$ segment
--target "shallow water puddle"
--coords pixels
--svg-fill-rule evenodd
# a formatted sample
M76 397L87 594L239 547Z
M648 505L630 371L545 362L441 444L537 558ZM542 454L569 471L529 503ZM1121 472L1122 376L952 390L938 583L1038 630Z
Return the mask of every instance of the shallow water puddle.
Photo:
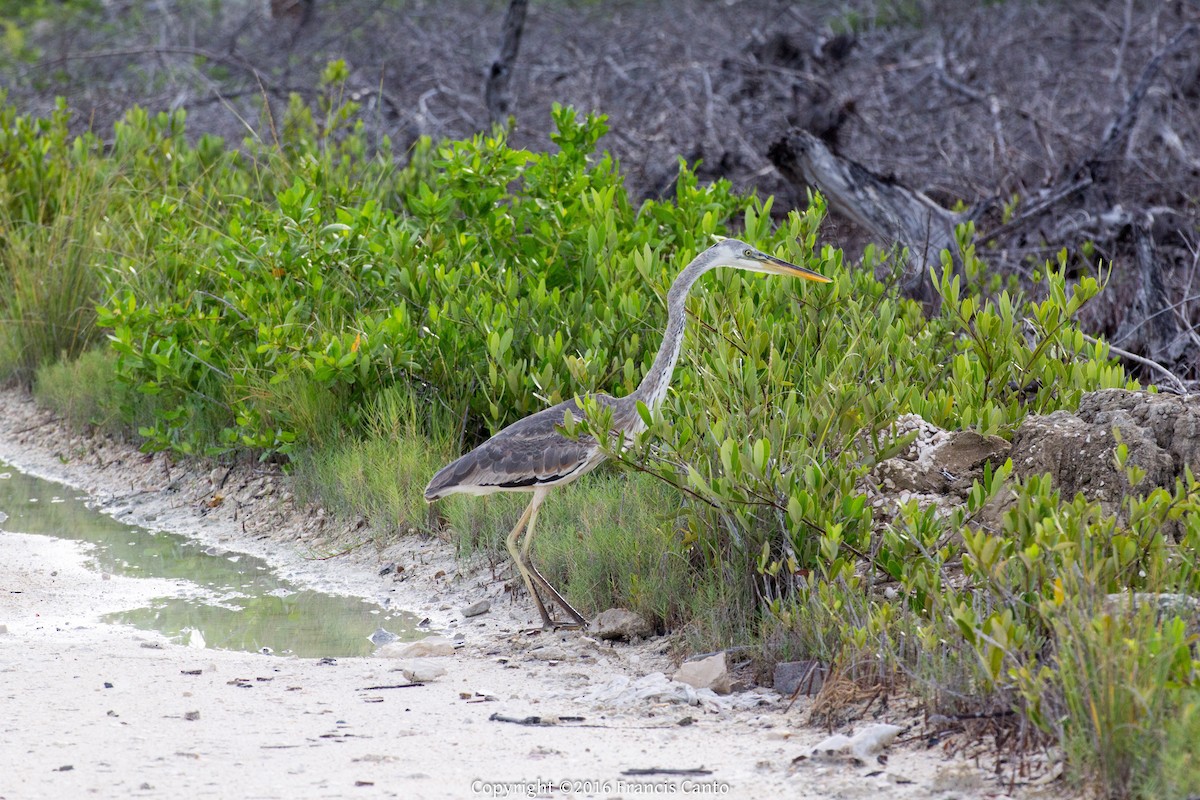
M369 638L381 626L405 639L422 638L412 614L386 609L361 599L297 588L278 578L260 558L205 547L188 537L124 524L94 509L72 488L26 475L0 461L0 530L90 542L89 558L96 569L107 573L174 580L179 586L179 596L156 598L149 607L108 614L102 619L161 632L182 644L310 657L340 657L370 654L376 647Z

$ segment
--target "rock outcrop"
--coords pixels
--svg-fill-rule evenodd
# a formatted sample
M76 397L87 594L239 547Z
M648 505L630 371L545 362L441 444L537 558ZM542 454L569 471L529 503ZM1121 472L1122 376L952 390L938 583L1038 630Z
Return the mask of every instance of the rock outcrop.
M1048 472L1066 499L1079 492L1112 508L1132 489L1123 471L1117 468L1113 455L1118 444L1114 428L1129 451L1128 462L1146 470L1145 480L1138 488L1143 491L1156 486L1171 487L1187 465L1200 465L1200 398L1112 389L1085 394L1076 413L1060 411L1044 416L1029 416L1015 433L1010 454L1016 474L1025 477Z
M916 431L916 438L898 455L877 464L868 477L865 489L884 516L899 504L912 500L946 509L962 504L973 481L981 476L986 463L998 466L1011 457L1015 475L1022 478L1048 473L1066 500L1080 493L1111 511L1118 510L1122 499L1133 490L1123 470L1117 468L1114 451L1121 442L1129 449L1127 463L1139 466L1147 474L1136 490L1144 492L1156 486L1171 488L1187 467L1200 467L1200 398L1112 389L1084 394L1077 412L1059 411L1043 416L1031 415L1022 422L1010 444L998 436L984 436L972 431L945 431L912 414L898 418L895 428L897 436ZM983 517L998 522L1004 502Z

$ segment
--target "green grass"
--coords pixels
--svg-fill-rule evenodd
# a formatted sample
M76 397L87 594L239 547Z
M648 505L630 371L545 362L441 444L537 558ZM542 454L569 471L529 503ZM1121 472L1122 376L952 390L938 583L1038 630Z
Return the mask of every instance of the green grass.
M645 475L604 473L590 477L586 484L554 491L542 506L537 524L534 556L543 573L554 585L566 587L566 598L588 617L612 607L625 607L643 616L661 631L673 629L689 618L694 587L706 577L695 570L682 544L683 533L677 520L682 498L672 488Z
M76 359L58 361L41 366L36 373L34 384L34 395L38 402L79 428L97 427L110 432L129 433L133 430L124 424L122 406L130 400L127 386L118 381L115 374L115 354L106 349L94 349L85 352Z
M1063 608L1058 623L1056 670L1062 683L1059 739L1063 742L1077 782L1108 798L1149 798L1163 796L1148 790L1152 784L1183 789L1181 781L1200 787L1200 780L1176 772L1182 764L1195 763L1200 753L1200 740L1186 737L1190 726L1193 734L1199 725L1182 714L1180 681L1189 682L1193 673L1191 649L1182 619L1159 620L1150 606L1129 613L1100 608L1091 612L1067 602ZM1179 798L1188 796L1169 792Z
M55 361L76 358L97 340L95 305L102 299L103 281L94 264L102 258L101 230L108 191L101 162L89 161L64 171L60 181L51 183L23 209L19 205L0 202L0 230L4 244L0 248L0 380L13 379L29 386L38 367ZM32 205L32 216L24 212ZM60 209L69 209L69 213L56 213Z
M444 427L436 426L439 416L421 404L402 388L393 386L378 393L372 401L367 412L366 437L327 434L318 444L298 452L292 461L298 494L346 517L363 516L372 524L378 536L385 540L395 534L432 531L432 516L423 496L423 489L434 472L450 460L451 447ZM310 397L296 402L319 407L320 402ZM437 439L425 432L432 428L443 432Z
M1193 800L1200 796L1200 689L1194 688L1169 690L1168 713L1165 719L1161 747L1154 761L1154 769L1144 780L1139 788L1142 796L1159 800Z
M711 609L721 625L700 625L706 631L727 631L745 616L728 604L733 597L746 594L742 589L729 587L726 575L697 559L679 519L682 500L676 489L650 476L603 469L550 493L538 514L533 555L536 565L579 611L589 617L611 607L625 607L641 615L662 633L697 623ZM529 500L528 494L516 493L481 497L453 496L441 502L460 553L485 551L500 561L508 560L504 540ZM746 583L752 580L749 571L738 578ZM707 642L728 638L715 633Z

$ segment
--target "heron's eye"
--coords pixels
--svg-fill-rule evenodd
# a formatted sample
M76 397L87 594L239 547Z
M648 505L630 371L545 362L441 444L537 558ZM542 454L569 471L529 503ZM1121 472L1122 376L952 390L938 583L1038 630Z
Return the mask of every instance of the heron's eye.
M744 252L744 257L749 258L754 258L754 250L748 248Z

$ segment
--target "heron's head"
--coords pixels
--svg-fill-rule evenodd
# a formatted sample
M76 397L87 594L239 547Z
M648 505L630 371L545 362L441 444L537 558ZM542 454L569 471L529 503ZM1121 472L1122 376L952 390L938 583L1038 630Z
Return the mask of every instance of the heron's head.
M736 239L723 239L708 250L713 254L713 259L710 263L714 266L727 266L748 271L791 276L822 283L829 283L831 279L804 267L798 266L768 254Z

